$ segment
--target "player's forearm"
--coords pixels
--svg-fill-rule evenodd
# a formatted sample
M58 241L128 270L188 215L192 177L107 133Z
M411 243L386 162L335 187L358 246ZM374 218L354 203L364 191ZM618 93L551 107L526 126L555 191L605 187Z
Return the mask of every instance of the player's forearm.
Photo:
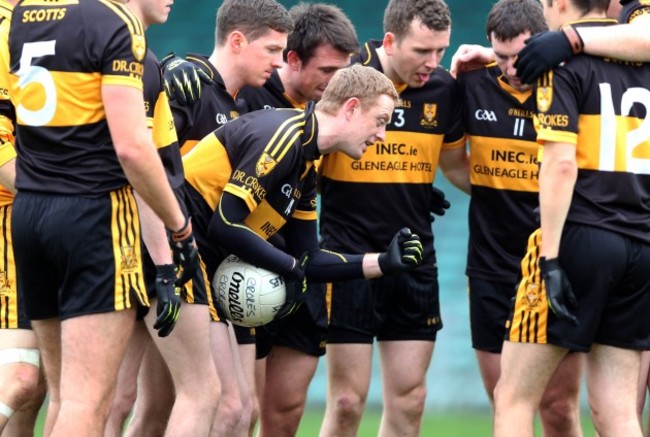
M379 254L377 253L369 253L364 255L363 259L362 264L363 273L365 278L374 278L382 276L383 274L380 268L378 260Z
M471 185L469 177L469 157L464 147L456 149L448 150L443 150L440 155L440 167L446 179L460 190L467 194L471 194Z
M567 144L555 143L547 143L544 149L544 156L540 171L539 189L542 238L541 256L548 258L556 258L559 253L561 236L571 203L574 188L577 177L577 166L575 158L575 148ZM558 147L562 149L573 149L573 157L565 150L557 150Z
M610 26L604 29L599 27L579 27L577 29L584 43L583 51L588 54L592 55L637 62L650 62L650 34L646 30L650 23L650 17L633 24L623 24L615 26Z
M142 238L151 257L155 265L173 264L171 252L164 225L160 219L146 202L142 198L136 191L135 197L138 207L142 233Z

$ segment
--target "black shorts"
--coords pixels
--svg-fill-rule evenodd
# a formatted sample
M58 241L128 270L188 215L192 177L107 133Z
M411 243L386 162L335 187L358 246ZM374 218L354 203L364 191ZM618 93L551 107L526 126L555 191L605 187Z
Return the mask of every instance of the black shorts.
M522 264L522 280L518 288L514 310L510 318L507 336L507 340L519 342L550 343L573 351L588 352L594 343L627 349L642 350L650 348L650 324L647 319L650 312L650 245L615 232L593 227L567 223L561 240L559 261L571 284L578 301L578 308L575 313L579 323L577 327L566 321L557 318L548 306L545 290L539 276L538 257L541 240L540 231L534 231L529 240L529 248Z
M211 297L207 294L206 287L207 275L205 271L205 267L202 263L189 282L185 284L182 290L181 295L187 303L194 304L208 305L210 308L211 318L216 321L220 319L214 319L213 312L216 316L216 310L211 306L212 302ZM155 283L156 271L155 265L147 250L143 245L143 263L147 293L150 300L156 297ZM137 319L141 320L148 314L149 306L138 305Z
M469 286L470 320L472 344L474 349L495 353L501 353L506 331L506 323L511 312L516 292L516 285L506 283L474 278L469 278Z
M315 357L319 357L325 355L328 328L327 323L327 309L325 303L325 292L327 284L311 283L309 287L309 294L308 301L301 305L296 313L286 318L257 329L256 354L257 359L266 357L273 346L281 346L290 348Z
M14 248L18 277L18 292L25 295L28 314L32 320L55 318L64 319L77 316L123 310L133 307L138 300L142 305L148 305L148 301L143 272L139 216L131 188L127 186L99 197L63 196L25 192L18 193L15 198L12 215Z
M380 341L416 340L435 341L437 333L442 327L439 304L439 291L437 278L430 274L417 271L367 280L365 279L334 283L329 297L330 307L330 315L327 342L332 343L372 343L375 337Z
M11 224L12 204L0 206L0 329L31 329L31 324L27 314L25 303L23 295L19 295L17 289L17 281L11 231Z

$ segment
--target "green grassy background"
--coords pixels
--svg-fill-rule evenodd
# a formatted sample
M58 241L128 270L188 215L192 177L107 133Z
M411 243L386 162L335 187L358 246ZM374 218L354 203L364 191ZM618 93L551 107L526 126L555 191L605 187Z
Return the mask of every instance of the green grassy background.
M454 411L444 412L440 411L434 413L430 412L425 414L422 425L421 436L452 437L467 437L490 436L492 432L492 418L488 411L476 411L466 412ZM325 407L311 407L306 412L301 422L297 437L313 437L318 435ZM378 408L366 410L359 430L358 437L373 437L377 435L381 412ZM582 422L584 437L593 437L595 434L593 426L590 420L588 411L583 411ZM45 410L43 408L35 432L36 437L41 437ZM541 429L537 421L536 426L536 435L542 436Z

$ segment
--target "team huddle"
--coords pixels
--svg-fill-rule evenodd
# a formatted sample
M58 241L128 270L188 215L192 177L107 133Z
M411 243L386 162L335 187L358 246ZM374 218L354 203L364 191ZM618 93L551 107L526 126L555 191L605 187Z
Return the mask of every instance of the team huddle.
M452 17L444 0L389 0L384 12L384 38L359 45L354 26L339 7L323 3L301 3L288 10L275 0L223 0L217 10L213 53L158 58L148 49L144 30L167 20L173 0L0 0L0 279L0 434L33 435L37 415L47 393L46 436L293 436L297 432L320 356L327 358L327 400L320 436L356 436L368 393L375 340L382 368L383 407L379 436L420 436L426 397L426 376L442 321L432 223L451 205L433 185L437 169L458 189L470 195L467 273L472 344L494 415L494 436L533 436L534 415L539 414L546 436L581 436L579 397L584 374L593 424L600 435L641 436L650 362L650 135L646 124L650 103L650 42L643 25L650 22L650 0L498 0L487 17L486 30L491 47L461 45L448 72L439 64L450 42ZM269 273L286 291L265 325L244 323L243 303L224 305L224 296L240 292L214 276L240 260Z

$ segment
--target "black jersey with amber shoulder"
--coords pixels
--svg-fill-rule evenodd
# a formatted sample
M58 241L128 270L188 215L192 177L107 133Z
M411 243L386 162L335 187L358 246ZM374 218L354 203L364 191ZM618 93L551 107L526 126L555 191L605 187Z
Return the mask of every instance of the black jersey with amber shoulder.
M249 86L243 87L238 94L238 98L242 99L245 104L248 111L252 111L261 109L282 108L300 108L304 109L305 104L301 104L292 99L285 91L284 86L279 75L278 70L274 70L270 77L265 83L263 87L256 88Z
M585 55L579 55L554 71L546 74L537 81L536 89L538 143L554 142L576 144L578 176L566 222L597 227L633 237L650 243L650 94L650 64L633 63ZM593 20L574 23L577 26L615 24L614 20Z
M396 231L407 225L421 237L425 250L424 269L434 270L433 238L429 214L431 188L437 168L441 149L463 147L465 143L461 120L461 102L456 82L447 71L438 67L431 75L430 80L421 88L399 88L399 99L386 130L386 139L369 147L360 160L354 160L339 152L324 156L321 166L321 209L320 222L323 248L346 253L382 252L389 244ZM371 40L354 60L382 71L376 51L382 42Z
M221 76L206 56L195 54L188 54L186 60L191 62L204 71L212 80L210 85L202 85L201 97L194 105L182 104L175 100L170 102L182 155L186 154L200 141L206 136L229 121L238 117L243 108L238 107L234 98L228 92Z
M145 60L144 74L143 79L145 107L148 127L152 129L153 139L162 161L171 186L175 190L182 188L184 181L184 174L177 136L167 94L164 89L164 83L158 60L152 51L148 50Z
M12 88L11 95L17 114L17 149L18 153L16 187L21 190L66 194L96 195L112 191L125 185L127 181L116 155L106 120L101 91L103 85L129 86L142 90L143 61L147 50L143 28L138 19L122 4L107 0L29 0L18 4L14 10L9 41Z
M515 284L520 270L519 264L525 254L528 237L538 226L534 210L538 205L538 173L536 134L533 123L535 103L531 89L521 93L509 85L495 63L484 68L460 75L458 81L463 96L464 108L464 124L470 147L470 178L472 189L469 210L469 241L467 271L468 277Z
M622 0L621 3L623 7L619 16L619 23L631 23L640 16L650 14L650 0Z
M207 229L213 215L217 210L223 191L243 199L251 213L244 221L247 227L265 240L277 233L289 219L316 220L316 176L313 163L319 156L317 145L317 122L312 110L284 109L254 111L228 123L203 139L183 158L188 196L194 231L209 275L213 274L220 262L226 255L207 236Z

